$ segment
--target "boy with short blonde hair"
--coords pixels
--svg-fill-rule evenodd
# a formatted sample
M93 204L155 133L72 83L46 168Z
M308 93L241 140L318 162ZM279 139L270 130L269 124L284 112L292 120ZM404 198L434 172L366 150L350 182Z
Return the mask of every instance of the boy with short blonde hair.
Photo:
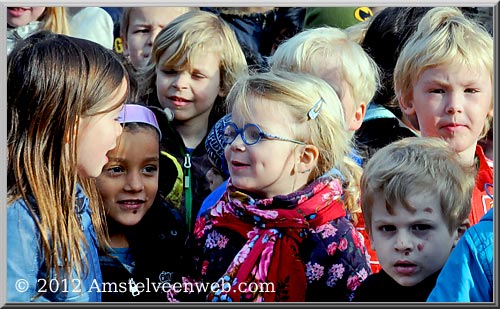
M478 144L478 140L486 135L491 125L493 114L493 38L485 29L473 21L466 18L458 9L449 7L438 7L427 12L420 22L417 30L408 41L400 54L394 70L394 86L396 95L403 112L409 116L416 116L422 136L441 137L458 154L463 164L475 167L477 171L476 184L472 198L472 208L469 218L471 224L476 224L489 209L491 199L484 190L486 184L493 184L493 162L485 157L483 150Z

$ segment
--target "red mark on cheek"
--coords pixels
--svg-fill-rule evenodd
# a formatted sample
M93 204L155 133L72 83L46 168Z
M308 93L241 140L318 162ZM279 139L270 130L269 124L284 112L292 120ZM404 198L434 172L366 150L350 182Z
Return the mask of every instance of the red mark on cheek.
M418 251L422 251L424 247L424 245L420 243L416 245L418 246L417 247Z

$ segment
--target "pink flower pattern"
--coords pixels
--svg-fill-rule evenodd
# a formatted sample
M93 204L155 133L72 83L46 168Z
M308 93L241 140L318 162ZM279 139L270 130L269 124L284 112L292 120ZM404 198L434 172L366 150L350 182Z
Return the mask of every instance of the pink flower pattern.
M320 280L324 273L324 267L316 263L312 264L310 262L306 264L306 277L309 283L310 282Z
M194 259L200 264L197 268L205 280L216 277L227 276L233 278L240 265L248 258L249 253L255 242L255 237L262 234L261 222L278 219L278 212L274 209L273 199L254 200L241 193L232 191L228 194L229 202L221 201L207 213L201 216L195 227L195 236L202 235L200 239L195 239L201 248L202 255ZM356 289L371 273L371 269L366 257L366 249L363 242L352 223L344 216L321 225L304 230L303 242L312 248L312 252L301 252L307 285L308 295L317 295L321 299L328 299L332 301L346 301L351 300ZM270 236L259 258L259 262L253 268L251 272L254 282L265 282L268 276L268 266L274 258L272 254L276 235L266 234ZM229 233L223 228L219 228L213 223L218 222L219 216L226 216L229 212L237 223L239 219L246 224L250 222L257 222L254 226L248 230L244 236L233 232ZM342 200L342 185L340 181L330 181L328 185L331 191L320 196L321 202L326 204ZM297 205L309 200L314 193L319 193L324 186L319 181L308 188L308 192L292 197ZM263 300L262 295L256 295L242 294L242 298L254 301ZM305 301L316 301L313 296ZM285 287L291 283L279 282Z

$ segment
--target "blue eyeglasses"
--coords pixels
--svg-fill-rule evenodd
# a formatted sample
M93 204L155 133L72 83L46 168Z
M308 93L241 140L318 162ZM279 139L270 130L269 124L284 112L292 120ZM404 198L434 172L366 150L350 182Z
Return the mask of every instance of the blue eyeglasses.
M226 126L224 130L223 139L226 145L232 144L239 134L246 145L253 145L261 141L262 137L263 138L278 140L290 142L302 145L306 145L306 143L265 133L262 130L258 125L254 124L247 124L241 129L237 127L235 123L230 122Z

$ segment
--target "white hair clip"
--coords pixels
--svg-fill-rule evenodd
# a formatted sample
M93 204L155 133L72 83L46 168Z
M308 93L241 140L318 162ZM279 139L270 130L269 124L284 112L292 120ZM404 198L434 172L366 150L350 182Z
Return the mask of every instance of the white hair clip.
M320 112L323 106L324 101L322 97L321 97L311 108L308 112L307 116L308 114L309 119L316 119Z

